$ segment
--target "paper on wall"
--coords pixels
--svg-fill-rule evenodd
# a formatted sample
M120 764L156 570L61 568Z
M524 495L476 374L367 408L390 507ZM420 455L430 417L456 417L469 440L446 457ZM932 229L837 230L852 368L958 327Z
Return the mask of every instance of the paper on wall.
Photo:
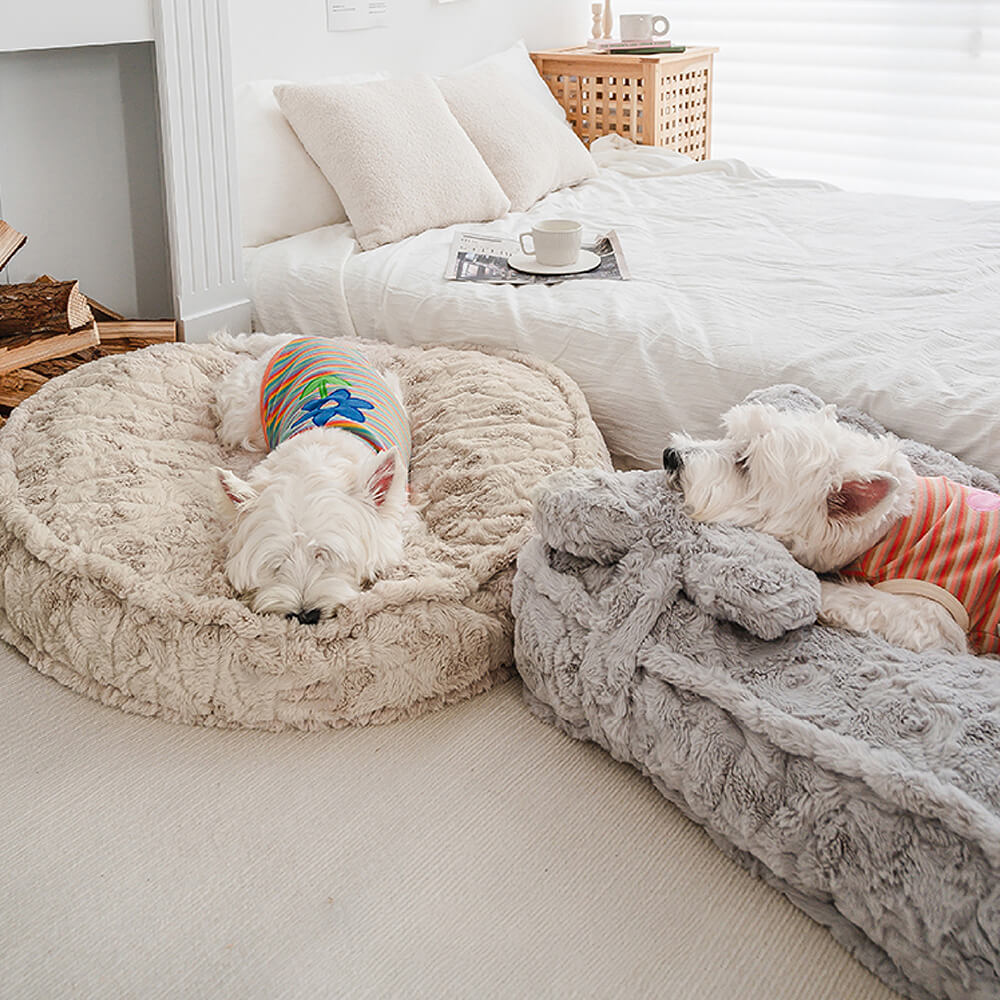
M327 0L327 30L332 32L358 30L377 27L384 27L388 25L388 0Z

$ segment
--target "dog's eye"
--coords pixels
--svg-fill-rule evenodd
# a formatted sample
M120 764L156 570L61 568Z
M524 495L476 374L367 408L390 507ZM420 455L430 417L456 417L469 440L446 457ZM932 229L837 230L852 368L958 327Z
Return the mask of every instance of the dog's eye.
M323 547L317 547L314 551L313 556L314 560L318 562L329 563L332 558L332 553L330 549Z
M734 465L737 471L742 475L747 475L749 471L749 464L747 456L743 455L736 458Z

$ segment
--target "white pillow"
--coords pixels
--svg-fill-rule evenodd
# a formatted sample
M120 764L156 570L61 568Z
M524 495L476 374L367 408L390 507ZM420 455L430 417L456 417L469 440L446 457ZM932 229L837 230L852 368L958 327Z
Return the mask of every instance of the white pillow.
M513 77L495 64L487 64L437 81L451 110L478 150L510 200L512 211L524 211L549 192L578 183L598 173L593 157L565 120L557 120L523 90Z
M493 66L503 70L513 77L524 91L533 97L551 114L562 121L566 120L565 110L553 94L538 72L523 40L519 40L508 48L471 64L449 75L454 77L489 66Z
M429 76L424 75L353 85L280 85L274 89L278 104L305 147L339 195L363 251L427 230L456 223L493 220L507 212L511 204L476 148L451 113L440 91Z
M243 246L256 246L323 226L346 221L347 217L342 204L281 113L273 93L274 86L288 81L258 80L240 85L235 91L237 157ZM381 74L358 74L333 78L321 82L359 82L381 78Z

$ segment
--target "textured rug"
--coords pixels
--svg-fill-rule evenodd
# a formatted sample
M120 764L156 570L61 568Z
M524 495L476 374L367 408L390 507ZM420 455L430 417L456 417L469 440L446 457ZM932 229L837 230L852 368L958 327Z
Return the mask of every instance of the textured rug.
M577 738L594 741L649 776L660 792L704 827L727 854L781 890L889 985L912 999L993 1000L1000 995L1000 659L907 651L877 638L815 625L819 582L771 538L731 526L695 524L683 512L683 500L664 473L566 470L543 482L537 494L538 536L527 543L519 558L514 590L515 652L528 704L538 715ZM991 490L1000 487L994 477L913 442L903 444L921 475L944 474ZM785 389L755 397L787 405L815 405L815 396ZM843 412L841 418L879 434L882 429L856 412Z
M374 359L400 375L413 423L412 496L421 516L406 541L406 564L328 621L306 627L278 616L256 615L236 599L223 571L222 529L213 467L224 466L245 474L255 457L223 450L215 435L213 387L238 356L214 345L170 344L93 362L51 382L14 411L0 438L0 634L40 670L76 691L122 709L185 723L266 728L336 726L390 721L472 696L508 676L512 668L511 585L516 554L532 532L530 491L545 475L567 466L609 466L607 452L578 387L554 367L527 358L465 350L368 345Z

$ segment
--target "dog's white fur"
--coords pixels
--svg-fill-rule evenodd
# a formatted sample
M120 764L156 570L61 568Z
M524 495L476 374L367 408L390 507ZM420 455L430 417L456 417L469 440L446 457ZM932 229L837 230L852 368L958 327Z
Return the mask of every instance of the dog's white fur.
M812 412L784 411L770 405L743 404L723 415L724 438L698 441L683 434L673 434L670 445L681 464L677 472L689 515L697 521L731 523L754 528L778 538L799 562L819 573L831 573L845 566L883 538L893 523L911 511L916 477L894 436L874 437L848 428L837 422L833 405ZM863 583L828 578L821 580L821 621L860 632L874 631L893 643L918 651L932 647L956 652L968 649L965 632L940 603L923 597L888 593Z
M217 469L222 506L227 522L226 576L257 612L282 614L312 623L318 611L323 618L360 593L363 587L403 562L404 528L411 513L407 498L407 471L395 449L377 453L356 435L343 429L319 428L295 435L270 452L244 480L229 470ZM217 434L225 446L256 452L267 451L259 409L261 379L273 353L294 337L256 334L237 337L216 336L214 342L247 355L216 387ZM383 372L393 392L403 401L399 380L392 372Z

